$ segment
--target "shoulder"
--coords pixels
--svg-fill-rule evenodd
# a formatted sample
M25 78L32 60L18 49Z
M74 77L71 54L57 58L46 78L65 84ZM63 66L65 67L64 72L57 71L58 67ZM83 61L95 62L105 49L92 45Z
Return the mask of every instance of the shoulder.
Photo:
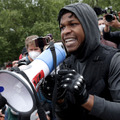
M118 49L107 45L101 44L100 45L100 46L98 50L99 52L100 50L100 54L102 52L108 54L115 53L120 50Z
M119 51L115 53L111 60L110 68L112 68L116 66L117 68L118 66L120 70L120 51Z
M61 68L71 68L72 64L74 63L75 57L72 55L69 56L65 59L60 67Z
M114 76L112 75L116 76L119 76L120 72L120 52L116 52L118 53L115 53L111 60L109 68L109 76Z
M111 37L114 37L115 40L115 38L119 39L120 37L120 31L116 31L114 32L110 32Z

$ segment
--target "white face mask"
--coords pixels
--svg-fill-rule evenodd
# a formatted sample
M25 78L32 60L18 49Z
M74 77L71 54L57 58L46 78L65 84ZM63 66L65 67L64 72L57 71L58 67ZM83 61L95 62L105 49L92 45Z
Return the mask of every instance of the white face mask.
M102 32L105 26L104 24L100 25L99 24L99 28L100 32Z
M30 58L34 59L33 60L40 55L40 52L36 51L31 51L27 54L29 54Z

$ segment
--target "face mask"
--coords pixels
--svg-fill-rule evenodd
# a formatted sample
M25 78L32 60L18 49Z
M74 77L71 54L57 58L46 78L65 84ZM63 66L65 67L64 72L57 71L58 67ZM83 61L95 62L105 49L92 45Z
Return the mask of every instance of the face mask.
M30 51L29 54L30 58L34 59L33 60L40 55L40 52L34 51Z
M100 25L99 24L99 28L100 32L102 32L105 26L104 24Z

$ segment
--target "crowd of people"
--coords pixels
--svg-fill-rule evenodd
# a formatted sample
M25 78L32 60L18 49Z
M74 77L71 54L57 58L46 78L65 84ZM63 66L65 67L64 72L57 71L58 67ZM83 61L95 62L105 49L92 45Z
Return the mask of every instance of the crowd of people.
M57 70L56 74L50 74L43 80L37 93L39 100L44 110L46 116L44 120L74 120L78 119L83 120L118 120L120 116L120 50L120 31L116 31L112 32L111 27L120 29L120 13L118 13L119 19L114 15L114 19L110 22L106 21L106 15L98 17L93 9L88 4L82 3L74 3L61 8L58 15L58 19L62 42L64 45L68 54L64 62L60 64ZM22 71L22 67L31 63L38 56L44 51L45 44L43 45L40 43L35 45L35 41L40 37L37 35L30 35L25 40L25 46L22 51L20 58L20 60L16 60L12 62L12 66L11 71L15 71L19 67ZM0 117L4 117L5 120L39 120L40 118L37 109L31 114L27 116L23 116L18 113L10 108L7 104L6 98L0 94L0 106L2 111L0 113ZM55 96L53 96L54 91L56 91ZM53 86L57 85L57 89ZM55 82L57 79L57 84ZM55 108L53 107L55 103ZM52 99L55 97L56 99ZM53 104L53 100L55 101Z
M43 45L45 44L35 44L35 40L36 40L40 37L37 35L30 35L32 36L28 36L25 40L25 47L23 47L23 48L20 55L19 56L19 60L15 60L12 62L6 64L5 70L14 71L18 66L21 69L25 68L24 67L24 65L28 65L37 57L41 54L47 45L48 44ZM35 113L37 113L35 109L35 112L33 114L25 116L19 115L19 113L18 113L12 109L11 109L8 105L4 107L7 109L3 111L5 112L1 112L1 116L2 118L2 114L5 119L6 120L36 120L38 119L38 115ZM47 112L46 116L48 119L49 120L51 116L51 120L52 119L51 112L51 104L49 100L45 99L40 90L40 88L37 93L37 94L42 105L45 110L46 114ZM9 70L8 68L9 65Z

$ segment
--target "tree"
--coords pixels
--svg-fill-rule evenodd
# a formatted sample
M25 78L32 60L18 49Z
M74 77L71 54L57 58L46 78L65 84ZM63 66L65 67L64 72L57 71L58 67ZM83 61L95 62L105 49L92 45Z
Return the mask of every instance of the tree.
M119 8L120 0L83 0L81 1L88 4L92 7L96 7L94 6L101 7L103 9L106 7L112 6L113 8L113 10L119 11Z
M104 8L112 5L114 11L115 10L119 10L119 6L120 2L119 0L113 1L115 0L1 0L0 3L0 50L0 64L2 64L7 61L12 61L18 58L24 45L25 38L30 35L36 34L40 36L45 36L45 35L50 33L52 34L54 39L56 40L60 40L60 32L57 19L58 13L61 8L66 5L72 3L79 2L83 2L87 3L92 7L98 6L104 9Z
M3 16L1 17L0 18L0 42L0 64L2 64L7 61L12 61L18 58L24 45L25 38L30 35L36 34L40 36L44 36L49 33L51 33L53 36L55 40L60 40L60 32L59 30L57 18L59 10L66 4L70 4L69 0L45 0L1 0L0 5L0 16Z

